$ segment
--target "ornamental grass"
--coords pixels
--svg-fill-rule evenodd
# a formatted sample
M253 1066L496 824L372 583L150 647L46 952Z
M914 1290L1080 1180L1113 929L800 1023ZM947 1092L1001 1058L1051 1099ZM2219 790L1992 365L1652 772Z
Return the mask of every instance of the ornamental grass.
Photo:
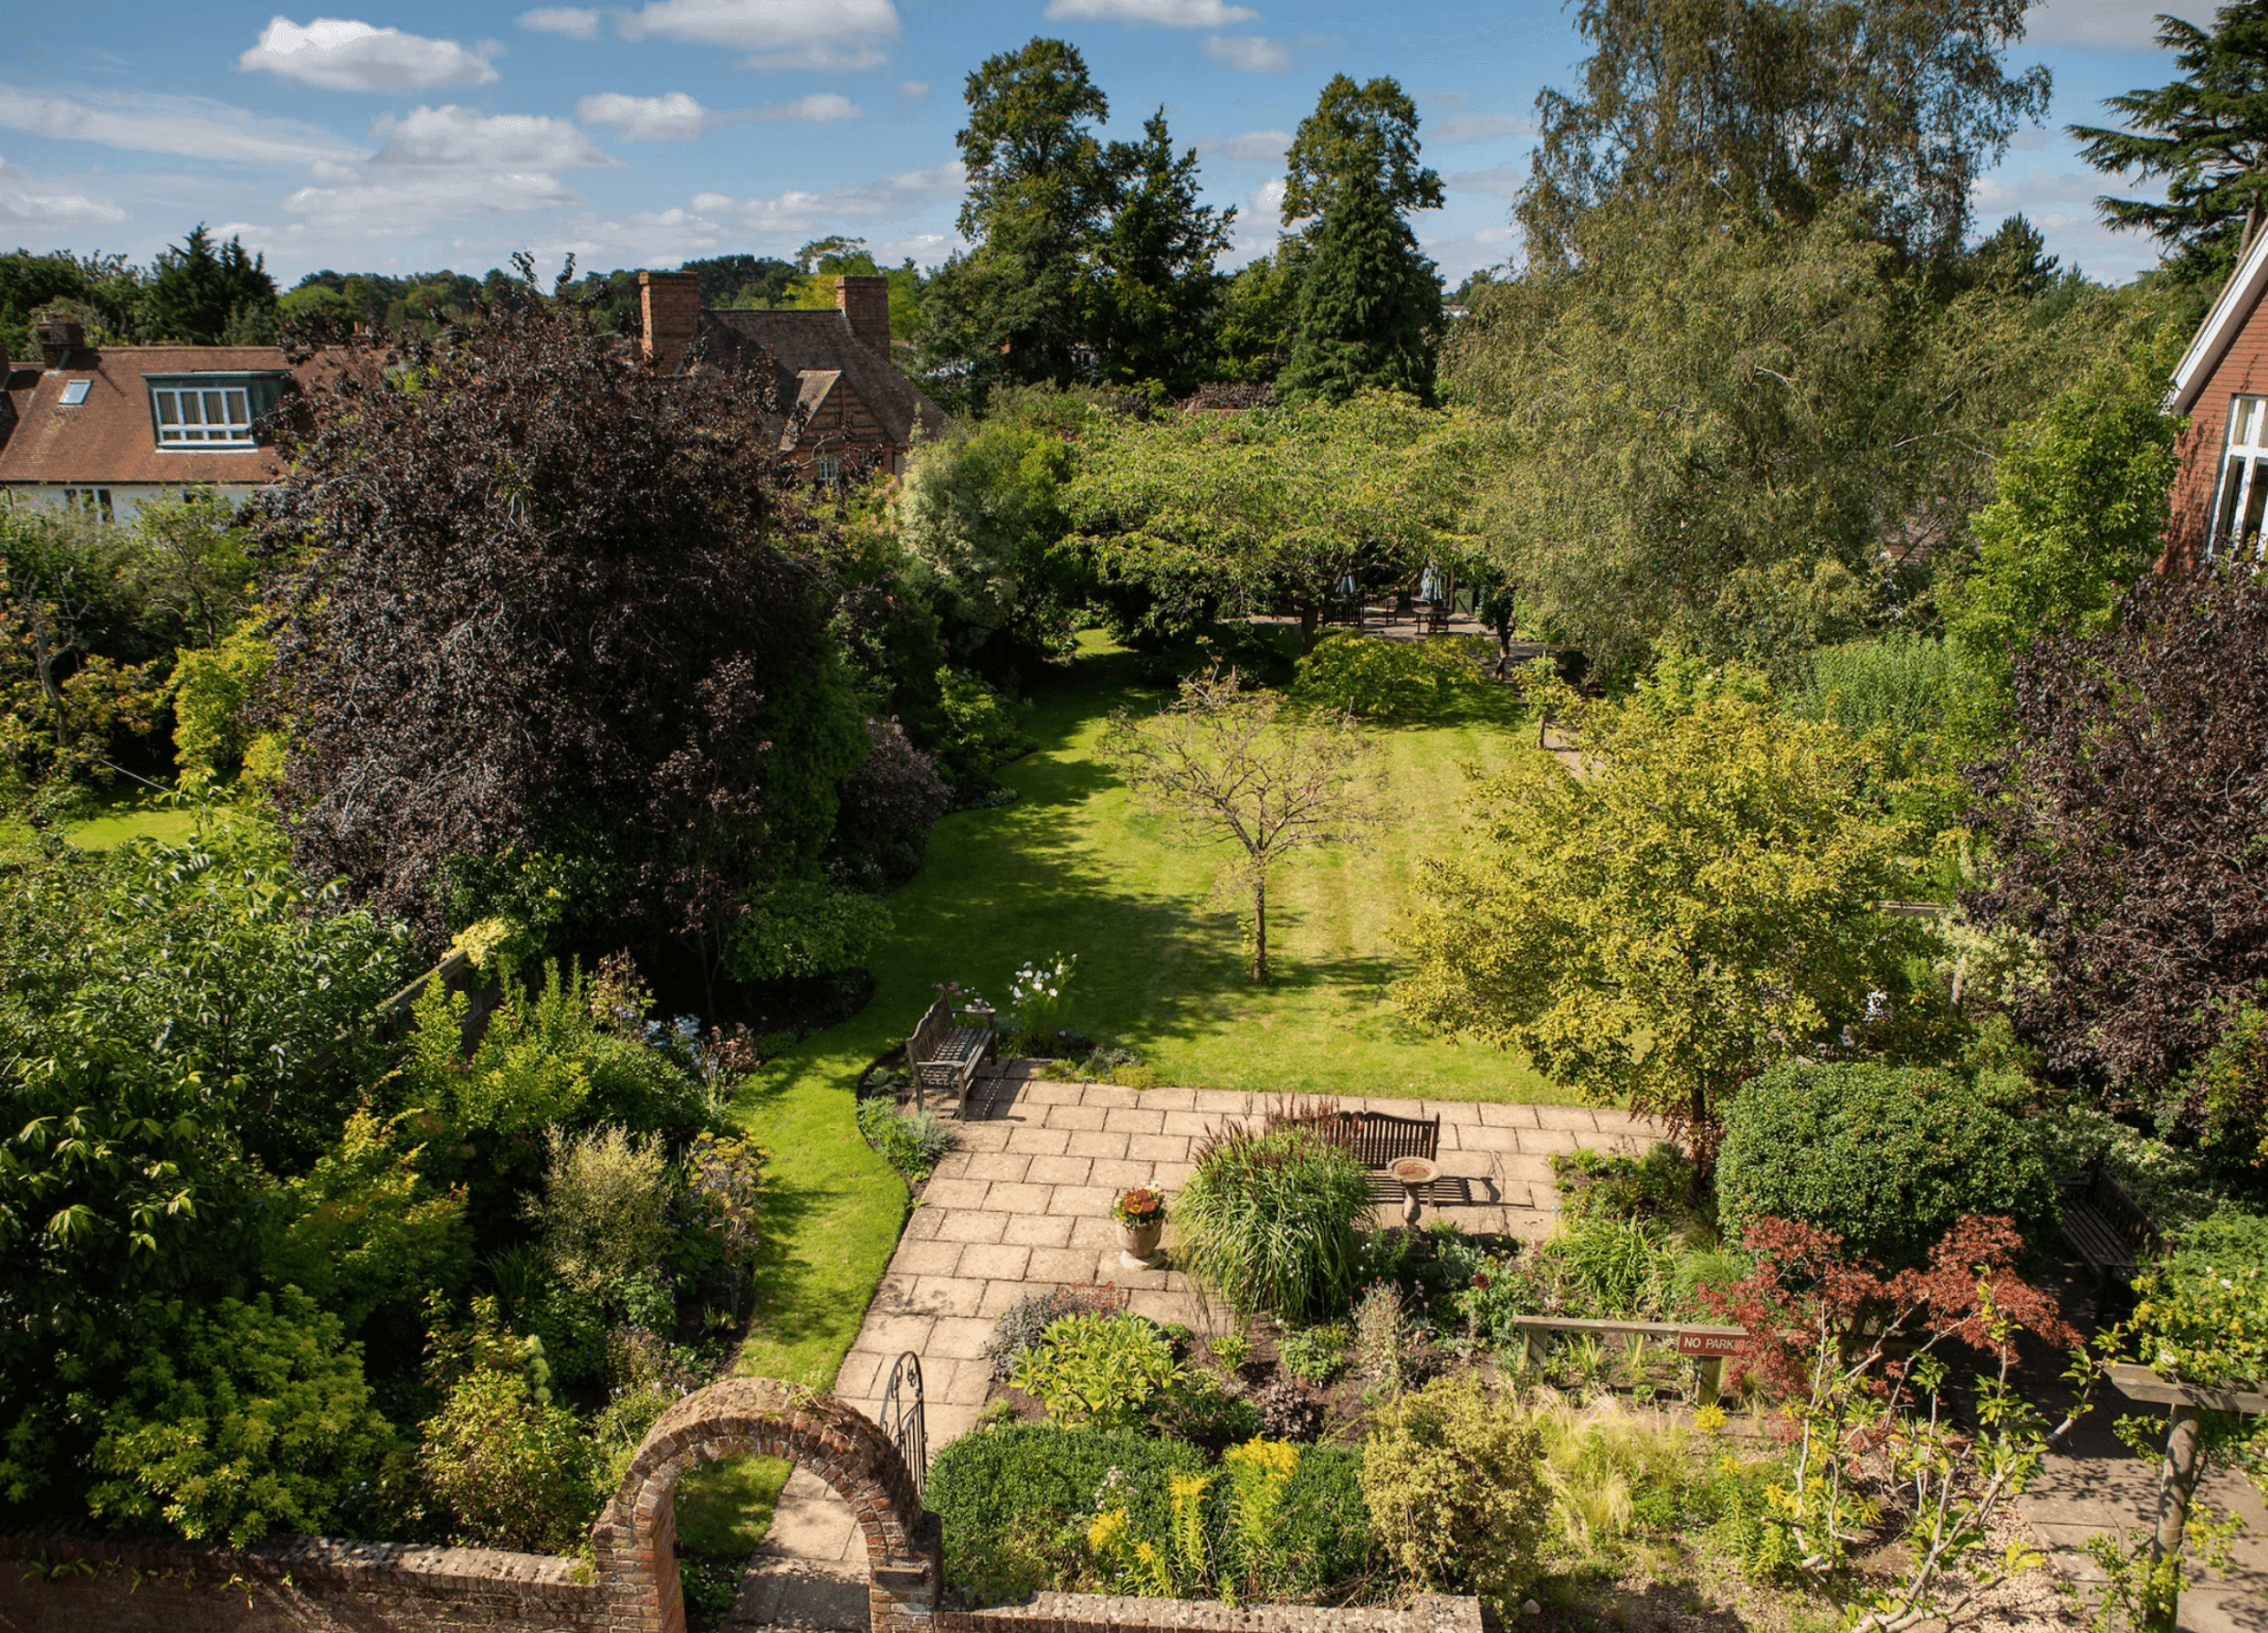
M1176 1199L1177 1259L1191 1275L1244 1315L1266 1312L1302 1325L1344 1312L1358 1281L1360 1253L1358 1228L1371 1205L1368 1178L1349 1151L1302 1122L1272 1120L1262 1131L1234 1124L1201 1145L1192 1173Z

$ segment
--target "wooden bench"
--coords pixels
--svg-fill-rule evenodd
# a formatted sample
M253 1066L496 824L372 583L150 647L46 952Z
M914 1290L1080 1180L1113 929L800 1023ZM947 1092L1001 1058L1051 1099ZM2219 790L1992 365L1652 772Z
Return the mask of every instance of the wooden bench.
M2143 1263L2163 1252L2165 1238L2144 1209L2104 1171L2100 1154L2084 1176L2063 1184L2062 1240L2095 1273L2099 1288L2112 1277L2131 1278Z
M1330 1111L1307 1120L1326 1139L1349 1150L1370 1174L1373 1200L1381 1203L1399 1203L1404 1189L1387 1172L1395 1161L1411 1156L1437 1162L1440 1138L1440 1119L1404 1118L1374 1111ZM1471 1201L1469 1182L1462 1178L1436 1178L1425 1190L1425 1200L1435 1203L1463 1203Z
M963 1100L978 1069L993 1047L992 1010L977 1006L956 1010L941 994L929 1007L908 1039L906 1048L913 1079L912 1103L918 1110L922 1104L925 1090L935 1090Z

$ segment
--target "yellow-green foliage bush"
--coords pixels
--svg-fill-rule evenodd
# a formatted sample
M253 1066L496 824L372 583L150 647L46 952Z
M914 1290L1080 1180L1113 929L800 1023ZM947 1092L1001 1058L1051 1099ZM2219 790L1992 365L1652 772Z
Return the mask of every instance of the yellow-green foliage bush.
M1333 630L1298 662L1294 695L1298 701L1385 722L1411 722L1469 710L1507 696L1484 678L1467 642L1454 637L1404 641Z
M1542 1440L1538 1428L1509 1396L1492 1393L1473 1374L1452 1374L1378 1407L1364 1449L1360 1485L1370 1517L1372 1543L1398 1580L1414 1591L1468 1590L1493 1603L1499 1615L1507 1615L1533 1575L1542 1520L1552 1506L1541 1472Z
M280 734L257 731L248 716L258 686L275 662L274 649L258 631L262 615L254 614L212 648L182 648L177 657L172 683L176 759L184 786L200 787L243 778L257 786L271 783L281 769L283 743Z
M544 1254L554 1274L566 1285L592 1293L651 1268L660 1257L669 1234L668 1206L674 1181L658 1141L636 1141L617 1126L579 1136L552 1130L543 1197L528 1203L528 1216L540 1226Z

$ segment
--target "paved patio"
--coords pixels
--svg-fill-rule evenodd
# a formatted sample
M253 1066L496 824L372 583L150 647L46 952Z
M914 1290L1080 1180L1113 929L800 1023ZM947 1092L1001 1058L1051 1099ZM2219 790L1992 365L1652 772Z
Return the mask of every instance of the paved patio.
M874 1415L893 1364L908 1350L921 1357L931 1453L971 1426L990 1383L983 1351L997 1318L1026 1293L1061 1284L1108 1281L1129 1291L1131 1307L1156 1319L1204 1327L1200 1301L1179 1272L1126 1269L1108 1210L1119 1191L1146 1185L1173 1192L1188 1176L1192 1144L1228 1118L1257 1119L1273 1097L1245 1092L1067 1084L1011 1074L992 1095L979 1094L960 1142L929 1179L836 1383L837 1394ZM1550 1229L1557 1201L1547 1158L1579 1147L1637 1149L1653 1139L1642 1121L1622 1112L1582 1108L1341 1097L1342 1108L1441 1119L1440 1168L1461 1199L1427 1207L1474 1232L1538 1237Z

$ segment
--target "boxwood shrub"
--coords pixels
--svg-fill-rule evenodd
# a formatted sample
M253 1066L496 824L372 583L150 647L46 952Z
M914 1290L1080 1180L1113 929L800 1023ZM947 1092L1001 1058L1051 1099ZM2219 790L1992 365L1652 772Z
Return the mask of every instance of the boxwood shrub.
M1124 1491L1137 1534L1163 1537L1171 1512L1170 1478L1218 1472L1199 1449L1183 1442L1129 1433L1021 1423L964 1436L938 1452L923 1493L924 1503L941 1517L946 1582L976 1606L1020 1600L1041 1589L1094 1588L1087 1533L1107 1484ZM1275 1525L1286 1583L1301 1598L1344 1587L1363 1576L1369 1550L1369 1520L1360 1484L1362 1453L1356 1447L1304 1446ZM1215 1477L1207 1497L1207 1529L1213 1557L1222 1558L1232 1481Z
M1811 1065L1790 1062L1773 1067L1750 1082L1728 1105L1716 1175L1721 1213L1728 1236L1746 1219L1767 1216L1800 1219L1839 1233L1852 1250L1895 1268L1922 1262L1932 1244L1959 1217L1971 1212L2011 1217L2031 1245L2042 1245L2060 1220L2058 1196L2036 1143L2018 1121L1957 1077L1942 1071L1862 1064Z

